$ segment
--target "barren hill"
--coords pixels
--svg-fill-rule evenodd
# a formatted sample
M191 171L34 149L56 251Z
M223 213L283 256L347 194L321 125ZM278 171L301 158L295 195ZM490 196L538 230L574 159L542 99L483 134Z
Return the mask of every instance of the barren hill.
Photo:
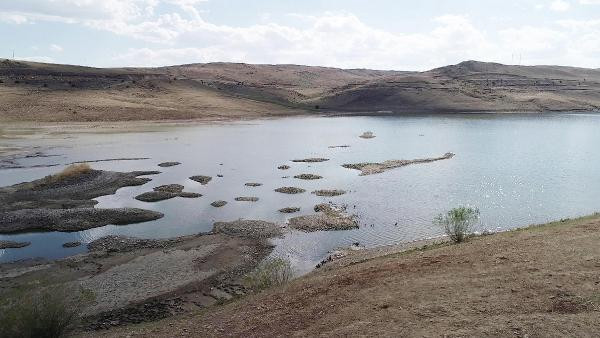
M308 113L389 111L397 113L420 112L529 111L594 111L600 109L600 70L553 66L515 66L469 61L424 72L411 72L346 69L292 65L258 65L227 63L194 64L155 68L112 68L108 69L6 60L0 60L0 120L33 121L100 121L104 120L207 119L252 118L266 116Z

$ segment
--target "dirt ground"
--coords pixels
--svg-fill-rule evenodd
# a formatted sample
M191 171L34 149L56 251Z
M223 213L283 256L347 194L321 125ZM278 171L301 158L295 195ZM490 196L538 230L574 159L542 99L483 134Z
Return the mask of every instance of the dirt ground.
M600 330L600 218L599 214L570 221L563 221L520 230L474 238L463 244L435 244L424 248L389 254L394 250L371 251L361 252L330 264L281 288L232 302L212 311L102 332L107 337L136 336L166 337L183 336L397 336L472 336L533 337L596 336Z

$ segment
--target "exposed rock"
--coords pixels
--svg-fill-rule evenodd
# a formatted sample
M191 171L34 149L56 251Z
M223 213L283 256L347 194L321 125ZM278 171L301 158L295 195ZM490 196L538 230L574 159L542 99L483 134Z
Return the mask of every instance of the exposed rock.
M314 180L323 178L322 176L313 174L302 174L294 176L294 178L298 179L309 180Z
M226 234L232 236L254 238L267 238L279 236L282 234L282 229L274 223L258 220L240 220L242 219L230 222L215 222L213 228L213 232Z
M298 207L288 207L280 209L279 208L279 212L284 213L294 213L300 211L300 208Z
M148 192L135 196L135 199L140 201L147 202L156 202L165 200L173 198L178 196L180 194L161 191L151 191L153 192Z
M255 202L256 202L260 199L257 197L237 197L233 200L238 201Z
M177 184L171 184L155 187L153 190L155 191L143 193L135 197L135 199L146 202L154 202L161 201L177 197L190 198L194 198L201 197L201 194L188 192L183 192L184 186Z
M453 153L449 152L440 157L409 160L391 160L385 161L381 163L369 163L367 162L351 164L347 164L341 165L345 168L359 170L361 171L360 176L375 174L384 172L388 170L408 165L422 163L426 163L443 160L450 159L456 155Z
M73 241L75 242L67 242L63 244L62 243L62 247L66 248L70 248L77 247L81 245L81 242L77 241Z
M276 192L288 194L294 194L303 193L307 190L301 188L293 187L283 187L275 189Z
M183 185L177 184L170 184L168 185L164 185L153 188L154 191L168 192L173 193L179 193L183 191L184 187Z
M202 197L202 194L190 192L183 192L179 193L178 197L185 198L197 198Z
M164 216L160 213L146 210L126 208L116 209L96 209L92 207L97 203L93 198L114 193L121 187L141 185L146 183L152 179L137 177L145 175L157 174L157 171L136 171L128 173L104 171L89 169L76 172L70 172L67 176L64 172L37 180L0 188L0 233L8 233L37 230L62 231L77 231L112 224L127 224L154 220Z
M157 165L160 167L169 167L176 166L182 164L179 162L163 162Z
M199 175L193 176L192 176L188 178L199 183L203 185L205 185L212 180L212 177L208 176Z
M290 169L290 166L286 165L281 165L277 167L278 169L282 170L286 170Z
M37 230L54 231L79 231L104 226L109 224L122 225L150 221L162 218L164 215L159 212L141 209L133 208L99 209L93 208L76 208L74 209L25 209L0 213L0 233L10 233Z
M166 248L178 242L181 239L167 239L163 240L149 239L144 239L126 236L110 235L109 236L105 236L93 241L87 245L88 250L92 252L98 251L115 252L126 252L139 249L152 248Z
M245 186L253 187L257 187L262 186L262 183L255 183L249 182L251 183L245 183Z
M345 208L341 207L337 207L327 204L320 204L315 207L315 211L319 210L318 214L294 217L289 220L288 225L290 228L307 232L335 230L346 230L359 228L354 216L345 214Z
M330 146L327 148L347 148L351 146L349 145L339 145L335 146Z
M219 201L215 201L211 203L211 206L219 208L220 207L222 207L226 205L227 203L226 201L220 200Z
M221 178L225 177L221 174L217 174L217 177Z
M342 195L346 193L346 191L337 189L328 190L324 189L322 190L318 190L311 192L314 194L318 196L322 196L331 197Z
M3 249L16 248L20 248L28 246L32 243L28 242L18 242L12 241L0 240L0 250Z
M329 161L329 159L325 158L308 158L304 159L296 159L291 161L294 162L298 162L309 163L322 162Z
M67 177L60 180L45 178L0 188L0 212L24 209L36 209L43 208L64 209L84 207L90 207L97 203L93 199L100 196L113 194L122 187L142 185L152 180L148 178L143 178L139 176L161 173L156 171L136 171L127 173L95 170L91 170L80 175Z
M358 137L365 139L369 139L377 137L372 133L374 132L368 131L367 131L365 132L361 135Z

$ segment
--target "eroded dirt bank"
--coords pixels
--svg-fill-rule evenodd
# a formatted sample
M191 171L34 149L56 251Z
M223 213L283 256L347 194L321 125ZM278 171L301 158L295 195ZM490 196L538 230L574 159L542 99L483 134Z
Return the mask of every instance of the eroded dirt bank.
M600 214L576 220L552 223L548 225L475 238L459 245L441 244L395 253L393 249L381 251L383 255L367 250L330 264L279 289L275 289L228 304L213 311L173 318L143 326L135 326L104 332L103 336L158 337L189 336L351 336L477 336L526 337L594 336L600 329L600 245Z

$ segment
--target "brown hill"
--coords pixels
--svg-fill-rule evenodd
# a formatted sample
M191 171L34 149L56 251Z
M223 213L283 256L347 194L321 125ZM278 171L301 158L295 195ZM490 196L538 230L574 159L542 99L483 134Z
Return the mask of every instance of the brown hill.
M322 112L371 112L386 111L395 113L422 112L527 111L592 111L600 109L600 70L553 66L515 66L469 61L424 72L407 72L358 69L342 69L293 65L255 65L231 63L194 64L155 68L112 68L108 69L6 60L0 62L0 120L35 121L70 121L123 120L251 118L264 116Z

